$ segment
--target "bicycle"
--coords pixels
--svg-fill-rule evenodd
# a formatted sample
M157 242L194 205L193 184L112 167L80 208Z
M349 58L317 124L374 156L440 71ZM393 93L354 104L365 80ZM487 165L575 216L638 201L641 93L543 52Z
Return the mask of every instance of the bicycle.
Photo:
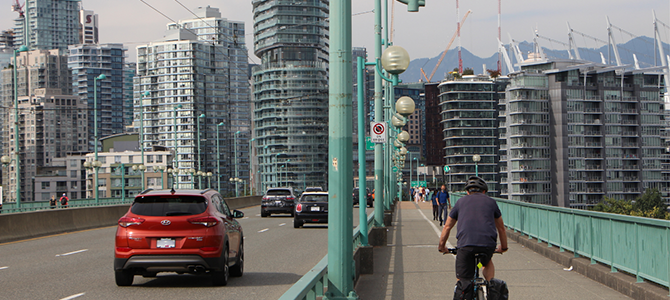
M482 267L481 260L484 256L484 254L479 253L475 255L475 273L473 282L474 286L474 300L486 300L488 295L487 290L487 281L479 275L479 269ZM448 251L443 253L444 254L450 253L456 256L458 248L447 248Z

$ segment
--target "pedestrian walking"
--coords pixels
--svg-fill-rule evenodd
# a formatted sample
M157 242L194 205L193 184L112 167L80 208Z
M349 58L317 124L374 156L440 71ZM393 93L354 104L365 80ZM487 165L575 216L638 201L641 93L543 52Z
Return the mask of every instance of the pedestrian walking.
M436 196L438 204L438 216L441 227L443 225L447 218L448 213L448 209L451 209L450 199L449 194L447 190L445 185L441 185L441 190L436 193Z
M50 206L51 209L55 209L57 205L57 201L54 194L53 196L52 194L50 201L49 200Z
M424 200L429 200L430 198L429 199L430 195L430 190L426 187L425 189Z
M438 207L437 196L437 192L434 192L432 196L431 194L431 199L433 211L433 220L438 220Z
M61 203L62 208L67 208L68 206L69 199L68 198L64 192L62 196L59 200L60 200L60 205Z
M421 200L421 194L420 189L416 188L418 189L415 189L414 199L415 203L417 203L418 204Z

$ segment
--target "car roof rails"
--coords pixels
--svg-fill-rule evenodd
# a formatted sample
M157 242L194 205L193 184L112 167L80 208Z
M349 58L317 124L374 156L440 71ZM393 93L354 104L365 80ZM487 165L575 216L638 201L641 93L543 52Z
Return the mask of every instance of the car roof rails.
M200 194L204 194L208 192L209 191L215 191L215 192L217 191L211 188L207 188L207 189L202 190Z
M139 195L147 193L153 190L152 188L147 188L149 189L146 189L140 192Z

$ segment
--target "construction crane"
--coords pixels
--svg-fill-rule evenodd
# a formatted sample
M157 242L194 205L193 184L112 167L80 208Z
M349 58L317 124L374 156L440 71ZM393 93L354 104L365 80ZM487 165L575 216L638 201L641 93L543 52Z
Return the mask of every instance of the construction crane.
M12 11L17 12L19 13L19 17L21 18L25 17L24 16L23 6L25 5L25 2L22 6L22 4L19 3L19 0L15 0L14 4L12 4Z
M430 81L436 72L441 63L453 42L457 36L458 34L458 28L457 30L452 37L448 44L446 48L443 52L436 65L429 76L426 76L425 72L424 72L423 68L420 68L421 72L428 83ZM461 21L461 29L466 19L471 12L471 10L468 10L464 16Z

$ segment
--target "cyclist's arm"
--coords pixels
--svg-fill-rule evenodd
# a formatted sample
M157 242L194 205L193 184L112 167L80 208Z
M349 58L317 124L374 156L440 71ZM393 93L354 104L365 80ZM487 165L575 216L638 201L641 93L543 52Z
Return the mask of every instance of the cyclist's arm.
M497 229L500 240L500 244L496 251L501 253L506 252L508 248L506 232L504 224L502 217L500 217L495 219L495 225Z
M451 229L454 227L457 221L449 216L448 216L445 224L442 231L440 238L438 247L438 251L443 252L447 252L447 248L446 243L449 237Z

